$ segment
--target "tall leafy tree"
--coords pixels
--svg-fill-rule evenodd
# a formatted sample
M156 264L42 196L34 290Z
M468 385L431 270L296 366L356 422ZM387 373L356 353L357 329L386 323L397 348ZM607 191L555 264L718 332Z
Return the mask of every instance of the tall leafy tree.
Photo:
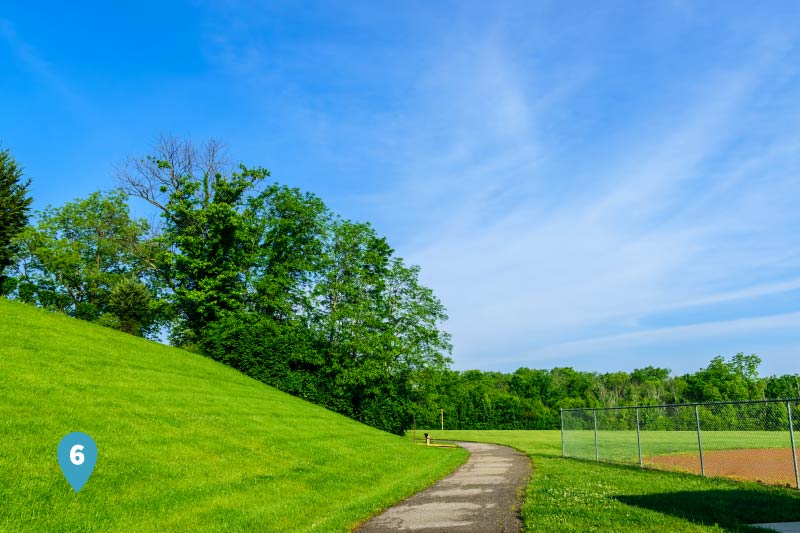
M695 373L683 376L687 383L687 397L692 401L713 401L759 399L763 398L765 386L763 382L758 379L757 368L761 361L758 356L739 353L727 361L721 356L714 357L706 368Z
M309 312L311 292L323 262L324 247L330 229L331 215L324 203L315 195L273 183L266 188L263 194L253 200L255 254L255 262L248 280L253 290L252 310L286 324L305 315Z
M248 246L252 253L251 262L245 270L245 301L239 309L226 313L203 330L204 349L211 356L281 389L315 402L328 405L327 387L324 382L324 362L318 351L314 349L311 310L313 288L318 279L331 217L324 203L316 196L272 183L262 193L250 199L246 213L250 239Z
M171 196L167 205L168 213L161 238L165 244L174 245L176 251L166 256L177 301L186 332L198 339L203 328L214 322L224 313L239 310L246 298L245 278L253 261L252 247L254 236L247 222L251 218L245 195L270 174L266 170L241 167L240 171L229 175L204 176L199 180L192 175L179 177L179 189Z
M252 252L243 268L245 297L238 309L223 312L217 320L202 330L202 346L208 355L288 392L318 403L328 405L327 387L325 383L324 362L314 346L311 324L312 290L319 276L330 216L323 202L313 195L273 183L250 199L244 213L248 239L247 249Z
M19 279L18 296L22 299L86 320L95 320L108 310L108 296L113 286L125 276L140 274L141 267L135 252L138 244L148 230L145 220L135 220L130 217L125 195L117 190L106 194L95 192L85 199L78 199L59 207L49 207L38 214L37 225L26 228L19 240L20 250L17 270Z
M12 289L6 271L13 264L16 251L15 237L23 230L27 223L32 200L28 193L31 180L24 180L22 170L6 148L0 151L0 296Z
M153 156L130 160L121 167L119 177L123 190L148 202L161 211L162 228L140 256L168 287L179 322L172 335L173 343L196 346L211 356L282 389L307 398L381 428L401 433L410 423L412 397L424 371L446 367L450 338L438 328L446 317L441 302L418 282L419 268L406 266L371 226L337 219L316 196L280 185L265 183L270 173L263 168L229 167L220 144L212 142L200 147L169 137L161 139Z
M122 166L118 175L121 187L129 194L143 199L160 210L163 226L144 256L147 263L169 288L176 312L177 323L172 332L172 342L181 345L201 345L203 341L202 331L226 314L240 309L246 301L248 276L255 261L258 237L256 220L262 194L258 193L259 186L270 175L266 169L240 167L234 171L227 162L221 145L212 141L199 149L189 142L164 136L156 147L154 155L139 159L131 159Z
M446 319L445 309L431 291L418 283L418 267L406 267L400 259L393 256L393 251L384 238L378 236L370 225L337 220L333 225L321 277L314 290L316 301L314 321L319 349L325 359L325 370L330 373L330 397L339 399L350 410L348 414L371 425L399 433L409 427L415 399L414 383L418 384L424 370L434 368L441 370L447 365L450 346L448 335L439 330L439 324Z

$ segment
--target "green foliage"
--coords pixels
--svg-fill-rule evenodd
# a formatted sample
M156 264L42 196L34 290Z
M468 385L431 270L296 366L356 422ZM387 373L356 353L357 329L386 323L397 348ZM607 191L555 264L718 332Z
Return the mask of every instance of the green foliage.
M411 401L414 394L412 385L423 371L442 371L450 360L446 356L450 349L449 336L438 329L438 324L446 319L444 307L431 291L418 283L418 267L406 267L401 259L393 257L393 252L384 239L377 236L369 225L338 221L332 227L320 279L313 291L315 303L312 319L317 347L325 359L324 369L331 377L329 395L348 407L349 415L398 434L411 425L412 417Z
M248 282L253 284L252 310L281 322L289 321L299 313L308 313L312 304L309 297L323 264L325 243L329 234L332 216L323 202L313 194L303 193L298 189L272 184L258 197L251 200L252 218L251 222L255 253L252 268L248 273Z
M143 270L134 251L147 230L147 224L142 220L135 221L130 218L125 195L119 192L103 193L97 192L84 199L79 199L57 208L49 207L38 215L38 225L26 227L17 240L18 251L16 268L18 283L15 294L17 298L85 320L95 320L109 310L109 295L113 286L127 276L136 275Z
M300 323L279 323L270 317L254 313L239 313L225 314L203 332L205 353L214 359L232 367L254 378L277 387L284 391L318 404L328 404L325 392L327 385L321 372L323 361L317 352L313 350L308 333Z
M438 427L440 409L445 409L445 427L451 429L548 429L561 427L560 408L611 407L626 405L654 405L773 398L800 398L800 376L758 377L758 367L761 361L758 356L739 353L727 360L716 356L707 367L691 374L672 377L669 370L650 366L630 372L597 373L577 371L571 368L555 368L551 370L537 370L521 368L510 374L473 370L461 372L446 371L439 376L426 378L426 393L415 401L414 412L418 426ZM735 423L736 415L734 411L719 410L709 417L708 423L727 424ZM690 430L695 423L693 417L685 422ZM629 429L630 420L626 420L619 429ZM658 420L648 420L654 428Z
M731 400L764 399L765 386L758 378L757 369L762 360L757 356L740 353L733 356L728 363L720 356L714 357L707 368L694 374L685 376L687 385L686 396L689 401L697 402Z
M30 180L24 181L22 177L22 171L7 149L0 151L0 295L11 293L16 289L17 280L8 278L6 271L14 262L14 257L16 250L15 238L27 224L29 211L32 200L28 195Z
M119 318L115 314L108 312L110 313L103 313L95 322L100 325L106 327L119 330L121 327L121 323Z
M163 230L140 255L168 289L176 321L170 337L174 344L193 347L260 380L387 431L400 433L412 423L412 405L421 392L419 375L441 371L449 363L450 337L438 328L446 318L444 307L429 289L419 284L419 267L407 267L370 225L338 219L317 196L277 184L266 185L267 169L241 167L231 172L224 163L219 144L211 143L200 149L180 140L162 138L155 155L132 162L120 177L124 189L162 210Z
M109 307L113 314L119 319L119 330L136 335L140 335L143 323L147 320L150 307L151 296L147 287L139 281L131 278L123 278L112 288L109 298Z
M170 277L183 326L194 337L198 337L203 328L217 320L222 313L237 310L245 299L245 274L253 260L251 249L252 237L247 221L253 217L246 204L246 195L259 182L268 176L267 170L241 167L241 171L228 177L220 175L204 176L200 180L190 175L177 177L178 187L168 200L164 231L160 238L166 246L173 247L177 250L165 256L167 263L162 268L171 272Z
M269 254L261 257L264 274L256 285L252 308L227 313L202 331L206 354L265 382L379 428L399 434L411 425L413 397L418 394L413 385L421 381L420 374L441 372L449 361L444 354L450 349L449 337L436 326L445 318L443 306L430 290L418 284L418 267L406 267L369 225L336 221L327 228L317 226L312 233L286 232L282 241L285 250L317 248L323 256L299 266L297 253ZM314 198L307 198L313 219L324 220ZM263 233L274 240L279 232L271 223ZM284 190L280 193L298 198L295 191ZM270 292L276 286L284 287L280 292ZM302 237L299 244L291 239L296 236Z
M765 380L765 396L768 398L800 398L800 375L784 375L782 376L773 376Z

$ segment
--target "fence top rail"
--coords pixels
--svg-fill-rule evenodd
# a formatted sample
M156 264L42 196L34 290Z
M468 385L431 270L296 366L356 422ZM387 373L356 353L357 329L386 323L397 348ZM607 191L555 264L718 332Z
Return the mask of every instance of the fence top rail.
M800 402L800 398L785 398L783 399L744 400L738 400L715 402L702 402L677 404L643 405L604 407L590 407L566 408L561 408L561 412L580 411L594 411L617 410L644 409L675 407L691 407L698 406L721 405L750 404L780 403L793 402Z

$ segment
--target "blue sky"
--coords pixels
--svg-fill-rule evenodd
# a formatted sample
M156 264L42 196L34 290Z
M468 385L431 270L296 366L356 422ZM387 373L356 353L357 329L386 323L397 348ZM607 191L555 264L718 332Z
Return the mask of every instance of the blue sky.
M800 372L800 5L796 2L400 2L139 2L126 6L105 2L10 2L0 13L0 142L12 151L32 179L37 209L112 186L113 165L128 155L145 153L160 132L226 142L234 159L269 168L276 180L316 193L343 217L371 221L403 257L422 266L422 278L448 306L456 368L512 370L520 366L611 371L657 365L682 373L704 367L715 354L758 353L764 374Z

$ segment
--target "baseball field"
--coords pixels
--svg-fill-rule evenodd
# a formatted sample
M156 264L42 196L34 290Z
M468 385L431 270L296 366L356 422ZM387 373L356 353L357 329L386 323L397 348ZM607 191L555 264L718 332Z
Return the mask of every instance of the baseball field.
M522 510L526 531L562 531L566 532L605 531L680 532L765 531L749 525L767 522L800 521L800 490L750 481L738 481L717 477L703 477L689 473L638 467L638 458L635 465L594 462L594 434L590 431L591 461L561 458L561 431L430 431L433 438L499 443L511 446L528 454L533 462L533 474L527 487ZM688 435L650 435L648 442L654 457L688 457L692 443ZM729 452L742 436L731 434L708 440L713 453ZM605 440L597 439L601 450L611 459L614 439L618 439L617 445L630 444L630 435L621 433L617 435L605 435ZM633 431L633 451L619 451L616 459L622 461L637 457L636 438ZM751 449L753 440L747 439L737 451L743 454ZM670 439L682 439L685 455ZM764 443L772 442L772 436L766 433L761 436ZM764 446L761 450L780 450ZM731 448L724 449L726 438Z

